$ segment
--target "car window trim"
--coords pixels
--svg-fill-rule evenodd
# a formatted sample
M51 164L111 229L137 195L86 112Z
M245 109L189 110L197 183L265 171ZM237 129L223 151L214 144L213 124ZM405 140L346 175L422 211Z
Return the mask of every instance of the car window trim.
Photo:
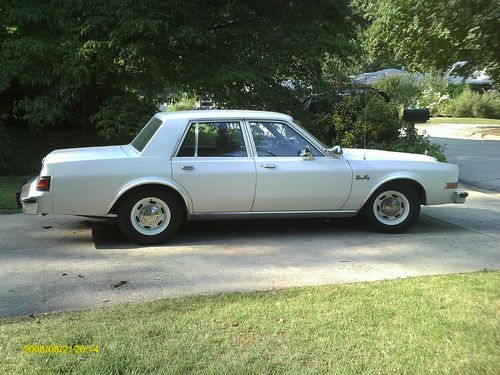
M245 129L245 120L241 119L212 119L206 120L193 120L189 121L183 132L182 139L178 144L173 154L172 158L213 158L229 158L233 159L238 158L253 158L249 141ZM242 133L245 146L246 156L231 157L225 156L198 156L198 138L199 124L201 123L206 124L213 123L238 123L240 127ZM181 148L183 143L189 132L192 124L196 125L195 126L195 149L194 156L177 156Z
M195 129L195 143L194 148L195 146L194 152L194 156L192 157L197 158L198 156L199 136L199 122L195 122L197 123L194 123Z
M261 119L246 119L246 121L248 128L249 135L252 143L254 154L254 158L276 158L280 157L287 158L301 158L298 156L260 156L258 155L254 139L251 131L251 127L250 123L253 122L259 123L258 122L264 123L267 122L276 123L280 123L290 127L300 135L316 149L321 155L314 157L324 157L328 156L323 151L323 146L319 147L317 142L313 139L308 136L309 134L303 132L301 128L292 123L283 120Z

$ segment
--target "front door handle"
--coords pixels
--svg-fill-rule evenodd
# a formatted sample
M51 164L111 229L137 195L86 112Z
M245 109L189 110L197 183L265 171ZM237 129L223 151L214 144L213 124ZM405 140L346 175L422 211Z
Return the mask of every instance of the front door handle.
M184 165L180 168L182 168L182 170L192 170L195 168L191 165Z
M276 165L274 164L268 163L260 166L264 167L262 168L272 169L276 168Z

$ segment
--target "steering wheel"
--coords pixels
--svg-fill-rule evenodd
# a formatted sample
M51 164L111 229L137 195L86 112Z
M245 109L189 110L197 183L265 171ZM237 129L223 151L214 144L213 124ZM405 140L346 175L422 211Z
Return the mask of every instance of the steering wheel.
M268 149L265 152L270 155L272 156L276 156L276 154L272 152L274 149L278 144L279 143L277 139L276 138L272 138L269 143Z
M303 146L303 148L298 151L297 154L298 156L302 156L301 154L304 150L304 152L308 150L307 149L310 149L307 151L309 151L312 156L312 153L311 146L307 144Z

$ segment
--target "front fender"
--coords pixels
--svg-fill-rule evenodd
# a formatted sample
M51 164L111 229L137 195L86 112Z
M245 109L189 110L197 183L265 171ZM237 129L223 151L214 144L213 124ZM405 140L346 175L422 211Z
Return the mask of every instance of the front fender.
M407 180L411 181L420 185L426 196L427 194L427 190L425 185L423 181L416 175L409 173L397 173L392 174L377 182L377 184L372 187L363 201L360 207L361 208L377 189L383 185L389 182L399 180Z
M389 182L399 180L409 180L419 185L427 196L427 188L421 177L417 173L401 171L389 173L384 173L382 174L372 170L371 172L366 171L362 172L354 172L351 194L343 209L350 209L359 211L374 192L383 185ZM356 176L364 176L366 175L370 176L370 180L362 179L356 179Z

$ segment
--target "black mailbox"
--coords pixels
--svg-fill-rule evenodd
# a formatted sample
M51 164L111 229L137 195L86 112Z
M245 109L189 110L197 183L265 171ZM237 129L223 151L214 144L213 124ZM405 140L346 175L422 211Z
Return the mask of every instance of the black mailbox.
M404 120L411 123L424 123L428 121L430 117L430 110L427 108L423 108L421 109L404 109L403 114L403 120Z

